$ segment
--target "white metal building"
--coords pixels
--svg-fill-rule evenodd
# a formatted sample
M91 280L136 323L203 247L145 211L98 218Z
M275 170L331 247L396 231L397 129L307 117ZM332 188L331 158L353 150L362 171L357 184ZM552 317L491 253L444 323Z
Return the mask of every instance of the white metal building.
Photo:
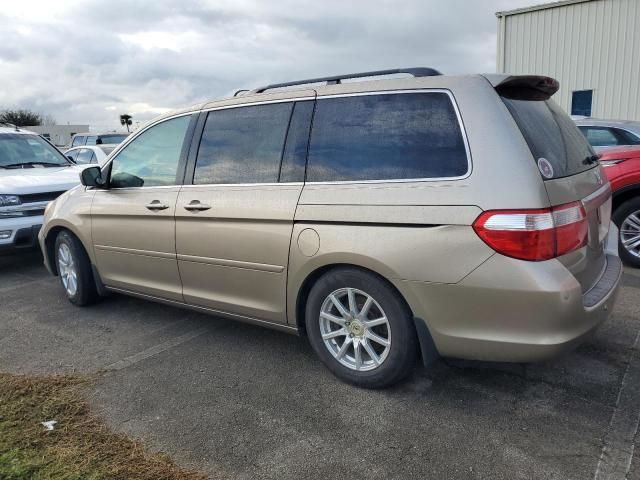
M497 13L498 23L497 71L518 74L541 74L550 76L560 81L560 90L553 98L571 114L613 119L640 120L640 0L565 0L551 3Z
M52 125L30 126L24 128L35 132L45 137L57 146L63 146L71 144L71 139L74 134L79 133L89 132L89 125L68 125Z

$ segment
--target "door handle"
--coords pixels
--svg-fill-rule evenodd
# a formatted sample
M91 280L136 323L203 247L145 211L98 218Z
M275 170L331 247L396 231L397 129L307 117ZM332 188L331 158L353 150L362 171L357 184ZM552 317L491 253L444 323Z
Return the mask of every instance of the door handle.
M153 200L152 202L144 206L148 209L154 211L164 210L170 207L167 205L162 203L158 200Z
M202 211L207 210L211 208L211 206L206 204L201 203L199 200L192 200L189 204L184 206L185 209L189 211Z

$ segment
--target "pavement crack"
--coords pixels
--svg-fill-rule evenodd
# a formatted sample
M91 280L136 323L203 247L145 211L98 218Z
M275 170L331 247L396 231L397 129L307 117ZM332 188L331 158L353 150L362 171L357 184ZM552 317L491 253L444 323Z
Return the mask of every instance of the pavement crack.
M128 367L166 351L170 349L185 343L201 335L210 329L204 327L184 334L148 348L137 353L124 358L105 367L102 372L107 372L121 370Z

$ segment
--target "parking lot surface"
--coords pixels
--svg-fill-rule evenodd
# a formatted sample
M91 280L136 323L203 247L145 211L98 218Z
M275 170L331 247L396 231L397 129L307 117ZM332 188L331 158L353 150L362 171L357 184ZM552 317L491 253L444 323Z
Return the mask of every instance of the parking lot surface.
M65 300L57 279L47 274L37 253L0 257L0 370L13 373L38 373L101 372L90 401L112 427L142 440L150 449L165 451L181 464L206 471L213 478L351 478L430 478L553 479L640 479L640 461L634 453L640 407L640 271L627 270L614 314L591 341L555 361L532 365L500 365L471 362L438 361L430 370L421 369L397 387L382 391L361 390L342 383L325 370L302 338L114 294L91 308L78 309Z

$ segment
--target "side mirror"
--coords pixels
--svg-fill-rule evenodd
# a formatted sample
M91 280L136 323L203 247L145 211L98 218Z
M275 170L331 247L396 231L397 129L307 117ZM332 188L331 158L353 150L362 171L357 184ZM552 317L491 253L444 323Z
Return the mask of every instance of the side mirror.
M80 174L80 178L82 185L89 187L93 187L104 188L106 184L105 180L102 176L101 168L97 166L93 166L84 169Z

